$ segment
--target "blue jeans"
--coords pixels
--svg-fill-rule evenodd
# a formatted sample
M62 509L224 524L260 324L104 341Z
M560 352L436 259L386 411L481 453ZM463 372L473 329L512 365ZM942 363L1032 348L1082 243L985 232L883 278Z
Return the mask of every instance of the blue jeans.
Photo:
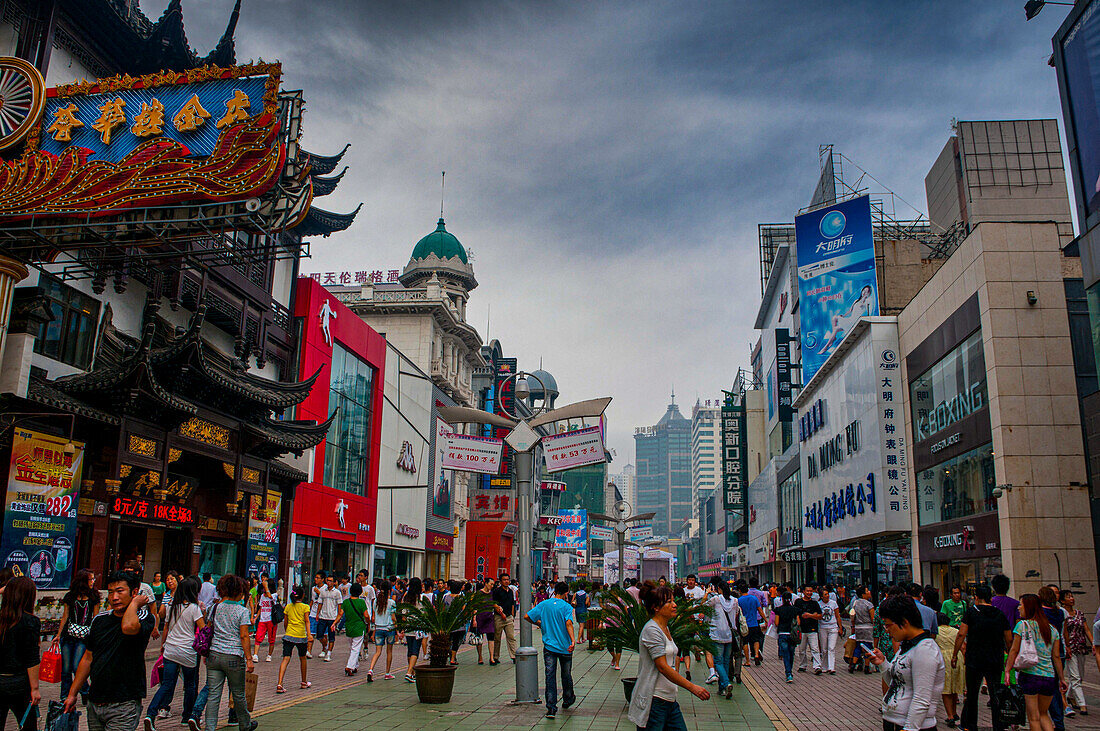
M733 653L733 642L727 642L725 643L717 643L717 647L718 651L714 654L714 664L719 680L719 690L723 692L730 683L729 670L729 666Z
M789 633L780 633L778 636L778 652L779 656L783 661L787 678L793 677L794 647Z
M193 707L190 715L183 715L184 719L190 718L194 720L198 723L202 717L207 701L209 693L209 685L207 681L198 693L195 699Z
M251 721L246 702L245 691L245 658L241 656L222 653L211 650L207 658L207 686L209 690L208 700L213 705L206 711L205 722L206 731L216 731L223 687L227 682L234 701L234 709L240 731L249 731Z
M571 675L572 653L559 653L544 649L545 677L545 689L546 705L549 712L556 712L557 706L557 692L556 669L559 663L561 668L562 692L562 700L564 706L572 705L575 700L573 681Z
M652 697L650 712L647 724L643 731L686 731L686 726L682 712L677 702L672 702L656 697Z
M161 679L159 688L147 710L146 717L155 718L157 711L169 706L173 697L179 675L182 673L184 681L184 688L182 718L186 719L190 717L196 701L198 677L198 667L187 667L165 658L161 672Z
M62 661L62 674L60 684L61 700L65 699L70 691L75 672L86 649L83 641L73 638L63 636L60 643L60 649ZM80 691L83 695L88 693L88 686L87 681Z

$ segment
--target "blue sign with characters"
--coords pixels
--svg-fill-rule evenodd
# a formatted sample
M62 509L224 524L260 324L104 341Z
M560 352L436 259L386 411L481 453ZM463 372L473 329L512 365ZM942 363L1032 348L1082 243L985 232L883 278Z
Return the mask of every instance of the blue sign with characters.
M587 509L562 509L557 512L563 519L562 523L557 527L555 538L555 550L581 550L586 547L587 539Z
M91 159L118 162L124 159L141 144L154 137L170 138L185 146L193 157L206 157L213 153L220 134L229 126L241 120L263 113L267 76L252 76L141 88L122 88L109 92L47 98L42 116L42 130L39 149L57 155L70 146L87 148L94 152Z
M798 216L795 220L802 345L802 382L807 384L862 316L878 316L879 308L871 211L869 196L862 196Z

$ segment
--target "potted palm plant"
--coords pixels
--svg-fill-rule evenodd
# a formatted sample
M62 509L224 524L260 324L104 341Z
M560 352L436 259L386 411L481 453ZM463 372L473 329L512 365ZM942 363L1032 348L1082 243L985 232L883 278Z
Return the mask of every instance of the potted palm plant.
M638 652L642 629L650 618L644 606L625 590L614 586L600 601L600 609L590 613L589 618L597 620L601 627L595 631L595 636L604 647L613 647ZM677 603L677 614L669 621L669 630L675 643L680 650L692 652L715 652L717 647L709 635L709 617L713 616L714 610L702 600L680 599ZM627 702L629 703L637 677L624 677L622 681Z
M396 613L396 627L406 633L417 632L428 636L426 640L428 663L416 666L416 684L419 700L423 703L447 703L451 700L456 667L449 664L451 633L464 629L477 613L489 608L493 603L490 596L480 591L455 595L448 605L441 597L430 600L422 598L418 604L399 604Z

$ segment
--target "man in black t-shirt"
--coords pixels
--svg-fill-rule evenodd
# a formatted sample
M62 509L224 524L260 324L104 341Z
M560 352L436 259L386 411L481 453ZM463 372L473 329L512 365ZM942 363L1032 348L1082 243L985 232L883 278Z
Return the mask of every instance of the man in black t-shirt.
M121 571L113 574L107 580L108 600L111 610L98 615L93 619L88 636L84 640L86 650L78 666L70 692L65 701L65 711L72 711L76 704L80 688L90 679L90 686L87 718L89 731L135 731L141 714L141 700L146 696L147 680L145 670L144 653L155 624L154 614L144 607L151 600L139 592L140 579L133 572Z
M965 643L965 669L966 697L962 712L960 726L968 729L977 728L979 694L983 678L988 686L991 698L1001 681L1004 668L1004 652L1013 643L1012 630L1005 615L991 604L992 590L988 585L979 585L974 591L974 604L964 612L951 659L952 668L957 666L961 649Z
M494 625L495 632L493 657L490 661L499 664L502 635L506 635L509 652L513 663L518 645L514 627L514 618L516 611L516 605L515 596L510 587L510 576L506 573L501 575L499 583L493 590L491 595L495 604Z
M807 649L811 657L814 673L820 676L821 672L821 658L817 631L822 612L820 605L813 597L813 587L807 583L802 589L802 596L794 601L794 607L799 613L799 621L802 637L799 647L799 672L805 672L807 667Z

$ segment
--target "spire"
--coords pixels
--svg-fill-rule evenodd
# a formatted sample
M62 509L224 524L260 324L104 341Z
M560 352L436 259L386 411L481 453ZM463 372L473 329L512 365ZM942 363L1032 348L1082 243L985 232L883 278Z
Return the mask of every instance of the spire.
M444 217L444 204L445 182L445 171L441 171L441 195L440 218L440 224L442 224Z
M225 31L215 48L203 60L207 63L211 63L221 66L229 66L234 64L236 60L234 36L240 13L241 0L236 0L235 4Z
M672 406L675 406L675 391L674 386L673 384L671 395Z

